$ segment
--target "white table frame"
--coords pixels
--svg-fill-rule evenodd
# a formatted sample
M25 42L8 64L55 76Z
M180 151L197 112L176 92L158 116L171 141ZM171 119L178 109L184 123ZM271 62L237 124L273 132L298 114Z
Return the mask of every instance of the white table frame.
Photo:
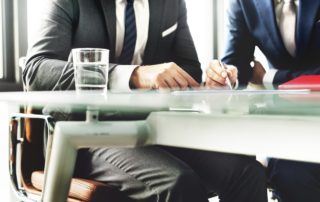
M237 117L233 117L221 115L210 115L186 112L152 112L146 121L116 122L97 122L91 115L96 113L89 112L87 118L87 122L59 122L56 124L51 156L48 169L43 200L46 202L66 201L75 163L77 153L77 149L84 147L94 147L98 146L109 147L133 147L153 144L215 151L250 155L265 154L272 157L320 163L320 157L316 155L320 153L319 141L320 143L319 130L320 117L298 117L276 116L261 116L257 115ZM266 122L269 123L272 130L266 126ZM239 126L243 129L239 131Z

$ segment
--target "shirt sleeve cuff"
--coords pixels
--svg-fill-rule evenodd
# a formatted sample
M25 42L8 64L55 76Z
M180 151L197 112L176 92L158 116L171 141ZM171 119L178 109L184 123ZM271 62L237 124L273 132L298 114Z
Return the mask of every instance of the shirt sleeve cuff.
M274 89L273 82L275 75L276 74L278 70L273 69L269 69L266 73L264 77L263 78L263 85L264 85L266 89Z
M115 69L110 73L109 80L110 78L109 85L110 89L113 90L127 92L131 91L130 85L129 84L131 76L135 68L139 66L133 65L119 65L115 67Z

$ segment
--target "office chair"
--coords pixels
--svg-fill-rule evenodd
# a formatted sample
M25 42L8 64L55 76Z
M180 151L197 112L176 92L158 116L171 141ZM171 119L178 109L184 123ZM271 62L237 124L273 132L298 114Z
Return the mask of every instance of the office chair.
M47 165L50 160L51 146L54 128L54 121L51 116L42 115L42 110L36 110L29 106L19 111L25 112L12 115L10 121L9 136L9 169L12 187L15 195L19 201L33 202L41 200L42 193L45 182L45 176ZM119 191L103 183L86 179L73 178L71 182L68 199L67 202L118 202L129 201L126 197L122 196ZM22 71L24 70L25 58L20 58L19 65Z
M33 109L27 108L26 113L22 114L16 114L11 117L10 126L9 163L11 182L15 193L19 200L24 201L38 201L40 200L45 181L46 164L50 159L50 150L54 126L54 122L50 116L35 114ZM74 178L73 177L70 188L68 202L117 202L126 201L125 197L117 190L103 183L86 179ZM44 145L43 141L47 141L46 158L43 154Z

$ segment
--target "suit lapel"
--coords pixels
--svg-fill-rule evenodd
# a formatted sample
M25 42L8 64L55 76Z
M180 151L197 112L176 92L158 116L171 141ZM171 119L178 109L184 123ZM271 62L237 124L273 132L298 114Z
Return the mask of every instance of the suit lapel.
M115 61L115 51L116 33L116 11L115 13L116 8L115 4L115 0L97 0L99 1L102 8L103 13L105 18L106 25L108 33L110 46L110 59L111 61Z
M310 36L313 29L314 28L315 20L318 10L319 10L320 2L319 0L300 0L299 5L298 15L297 22L297 53L298 55L304 53L304 52L308 47L308 45L310 41Z
M149 8L150 14L149 25L148 38L145 50L144 58L143 63L145 64L149 64L153 63L154 59L153 60L156 51L158 47L160 36L161 38L161 29L163 26L163 11L165 3L165 0L149 0Z
M260 16L261 22L262 20L265 27L265 30L268 35L272 40L276 49L277 50L283 53L286 52L289 56L289 54L285 48L278 26L276 19L274 1L272 0L254 0L257 9Z

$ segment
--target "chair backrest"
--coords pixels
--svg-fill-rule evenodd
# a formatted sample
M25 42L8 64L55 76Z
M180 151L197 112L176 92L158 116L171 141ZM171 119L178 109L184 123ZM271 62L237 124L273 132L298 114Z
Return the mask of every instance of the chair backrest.
M44 124L44 120L40 119L35 119L25 118L23 123L24 127L24 136L25 141L23 142L22 149L21 170L23 181L26 186L31 186L31 175L33 171L40 170L44 170L44 157L42 152L43 150L43 138ZM32 109L32 107L28 107L25 109L25 113L30 114L40 114L42 111L37 111Z
M35 191L32 185L31 180L32 173L36 170L43 170L44 166L44 158L42 152L42 144L40 139L41 137L41 133L35 131L36 128L32 126L28 126L29 124L33 125L32 121L26 119L24 116L18 114L11 117L10 130L10 153L10 173L12 182L16 192L20 193L21 197L25 196L26 190L28 193L32 193ZM25 127L27 127L30 133L27 138ZM36 129L42 130L41 127ZM25 111L22 108L21 111ZM40 124L43 125L43 123Z

